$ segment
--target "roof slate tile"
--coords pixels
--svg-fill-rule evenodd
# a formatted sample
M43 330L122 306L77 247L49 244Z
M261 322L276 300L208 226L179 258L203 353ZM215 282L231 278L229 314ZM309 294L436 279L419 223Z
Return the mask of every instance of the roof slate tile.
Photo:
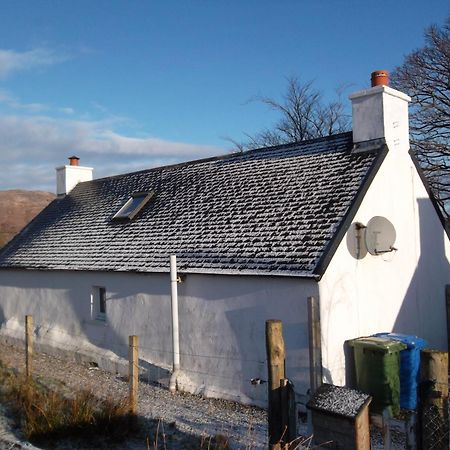
M351 132L332 137L158 168L80 183L66 196L53 202L0 253L0 268L9 268L151 272L169 270L169 254L177 254L180 271L217 273L228 271L306 276L313 275L319 261L343 220L371 170L378 155L377 151L353 154ZM112 217L134 192L153 191L157 194L132 221L111 221Z

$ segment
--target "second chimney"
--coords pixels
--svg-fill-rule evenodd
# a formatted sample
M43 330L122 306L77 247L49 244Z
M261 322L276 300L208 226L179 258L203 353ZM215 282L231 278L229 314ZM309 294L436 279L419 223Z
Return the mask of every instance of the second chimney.
M79 164L79 159L81 159L76 156L72 156L68 158L70 162L70 165L73 166L78 166Z
M62 166L56 168L56 193L59 198L69 193L79 182L90 181L93 179L93 168L79 166L79 158L76 156L72 156L68 158L69 160L69 165Z

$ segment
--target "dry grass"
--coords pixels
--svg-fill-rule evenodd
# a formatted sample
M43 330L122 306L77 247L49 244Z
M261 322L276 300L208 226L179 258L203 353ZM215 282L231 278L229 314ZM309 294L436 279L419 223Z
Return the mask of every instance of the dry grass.
M33 379L28 379L23 375L5 367L0 363L0 398L8 404L16 416L27 439L33 442L71 437L78 437L89 438L90 436L114 438L123 437L129 432L131 423L128 414L128 401L119 401L101 400L97 398L90 392L79 392L69 399L60 392L46 388L43 384Z
M78 440L79 448L105 448L103 444L98 446L94 444L102 439L111 444L111 448L119 448L115 445L131 436L137 437L142 433L136 427L137 422L131 419L128 413L128 399L123 399L119 401L103 400L99 399L90 392L85 391L76 393L70 396L64 395L59 388L49 389L40 379L28 379L22 374L13 369L7 368L0 362L0 400L8 405L13 412L27 439L31 442L37 444L56 443L61 440ZM223 434L212 436L186 436L186 449L230 450L229 438ZM171 448L170 436L166 436L163 421L158 421L153 432L147 438L147 450L167 449ZM299 438L289 444L291 450L316 448L311 445L311 438ZM248 445L244 450L253 450L254 446ZM84 447L82 442L86 442L89 447Z
M229 440L227 436L220 434L212 436L197 436L193 435L189 437L189 442L182 443L187 450L230 450ZM146 442L147 446L147 450L168 450L171 448L171 444L167 440L164 431L164 423L159 419L154 436L150 437L148 435ZM253 446L247 446L244 450L253 450Z
M211 435L192 436L191 441L184 447L188 450L229 450L236 447L230 445L229 438L224 434ZM171 447L166 439L163 422L160 420L156 428L155 434L151 437L147 436L146 442L147 446L147 450L169 450ZM312 442L313 436L306 437L304 436L299 436L299 437L290 442L283 445L280 447L292 450L314 450L322 447L311 444ZM239 447L240 450L256 450L255 446L250 444L243 447ZM331 442L327 442L321 445L329 444Z

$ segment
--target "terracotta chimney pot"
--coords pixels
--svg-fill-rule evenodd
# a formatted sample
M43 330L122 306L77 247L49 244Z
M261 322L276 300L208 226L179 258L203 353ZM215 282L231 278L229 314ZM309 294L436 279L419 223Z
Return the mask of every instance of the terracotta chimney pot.
M79 164L79 159L81 159L76 156L72 156L68 158L70 162L70 165L73 166L78 166Z
M388 86L389 84L389 72L385 70L380 70L372 72L371 77L371 86L373 87L383 85Z

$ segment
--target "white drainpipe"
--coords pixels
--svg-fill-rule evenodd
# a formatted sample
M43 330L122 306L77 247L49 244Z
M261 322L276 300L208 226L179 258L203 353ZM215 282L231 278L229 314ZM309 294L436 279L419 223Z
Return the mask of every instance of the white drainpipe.
M177 388L177 379L180 369L179 337L178 301L178 296L177 285L178 281L176 263L176 255L170 255L170 267L171 289L171 298L172 320L172 329L173 351L173 371L170 379L169 386L170 392L175 392Z

